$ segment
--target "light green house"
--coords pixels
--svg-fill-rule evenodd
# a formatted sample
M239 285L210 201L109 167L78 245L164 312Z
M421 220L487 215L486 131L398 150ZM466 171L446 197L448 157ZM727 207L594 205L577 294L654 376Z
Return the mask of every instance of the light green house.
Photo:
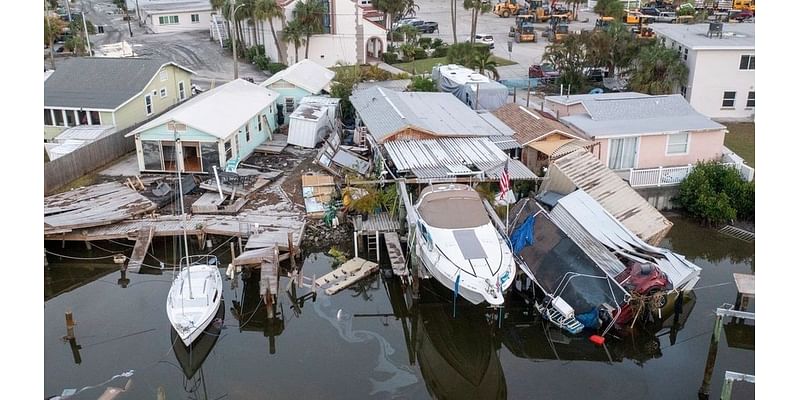
M334 72L310 60L306 59L292 65L285 69L278 72L259 85L263 87L273 90L279 94L277 102L283 115L283 123L287 124L290 116L300 103L301 98L311 95L317 95L330 92L331 82L335 76Z
M115 132L130 127L164 111L171 106L192 97L191 82L192 71L175 63L143 58L120 58L88 57L66 60L44 83L44 131L45 141L50 141L67 129L77 126L98 126L113 127Z
M176 166L186 173L213 173L213 166L224 169L228 163L235 164L249 156L257 146L272 138L272 132L277 128L275 118L278 93L240 79L233 81L197 95L188 101L130 132L127 136L135 136L139 169L143 172L167 172L176 171Z

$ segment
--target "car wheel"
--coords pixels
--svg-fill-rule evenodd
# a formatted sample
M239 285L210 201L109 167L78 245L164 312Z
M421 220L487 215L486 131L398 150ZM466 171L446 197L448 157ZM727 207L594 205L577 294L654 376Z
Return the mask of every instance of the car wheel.
M663 295L657 297L655 302L652 304L658 308L663 308L667 303L667 294L663 292ZM650 297L657 295L661 290L657 288L652 288L647 292L647 296Z
M504 18L508 18L510 16L510 12L508 10L504 10L502 13L502 17Z

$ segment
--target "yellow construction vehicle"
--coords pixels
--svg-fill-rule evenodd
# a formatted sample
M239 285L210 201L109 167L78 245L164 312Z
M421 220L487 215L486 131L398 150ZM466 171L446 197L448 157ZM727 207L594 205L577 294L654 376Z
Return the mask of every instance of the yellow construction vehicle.
M514 38L516 43L529 42L536 42L536 34L534 28L534 23L536 20L536 15L520 15L516 17L515 26L511 28L514 33Z
M648 40L655 39L655 34L653 30L647 25L640 22L638 25L631 28L631 31L635 39L639 39Z
M755 13L755 0L734 0L733 5L733 9L738 10L747 11L751 11L754 15Z
M550 42L556 43L562 41L569 33L569 26L566 19L558 17L552 16L550 20L550 26L548 30L548 38Z
M654 18L655 17L643 14L637 10L630 10L626 11L626 15L624 20L625 24L632 25L638 25L641 23L645 23L645 24L649 23L654 22Z
M615 21L614 17L600 17L596 20L595 29L598 29L607 30L610 25Z
M521 13L521 11L527 11L528 7L525 0L505 0L505 1L497 3L493 9L493 13L501 17L506 18L511 16L515 16Z

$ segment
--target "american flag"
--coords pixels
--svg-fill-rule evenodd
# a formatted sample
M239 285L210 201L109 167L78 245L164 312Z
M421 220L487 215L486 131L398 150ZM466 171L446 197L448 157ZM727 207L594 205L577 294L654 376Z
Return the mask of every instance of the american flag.
M508 159L507 159L500 177L500 184L501 198L505 198L506 194L510 188L510 179L508 169Z

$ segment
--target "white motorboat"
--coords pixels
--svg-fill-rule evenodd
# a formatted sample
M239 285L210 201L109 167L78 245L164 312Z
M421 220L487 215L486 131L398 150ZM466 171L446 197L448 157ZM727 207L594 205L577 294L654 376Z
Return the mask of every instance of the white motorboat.
M504 293L512 284L516 271L516 265L508 244L493 225L478 193L469 186L460 184L438 184L424 189L414 207L418 218L417 222L415 251L429 272L443 285L474 304L486 302L493 306L500 306L504 304Z

